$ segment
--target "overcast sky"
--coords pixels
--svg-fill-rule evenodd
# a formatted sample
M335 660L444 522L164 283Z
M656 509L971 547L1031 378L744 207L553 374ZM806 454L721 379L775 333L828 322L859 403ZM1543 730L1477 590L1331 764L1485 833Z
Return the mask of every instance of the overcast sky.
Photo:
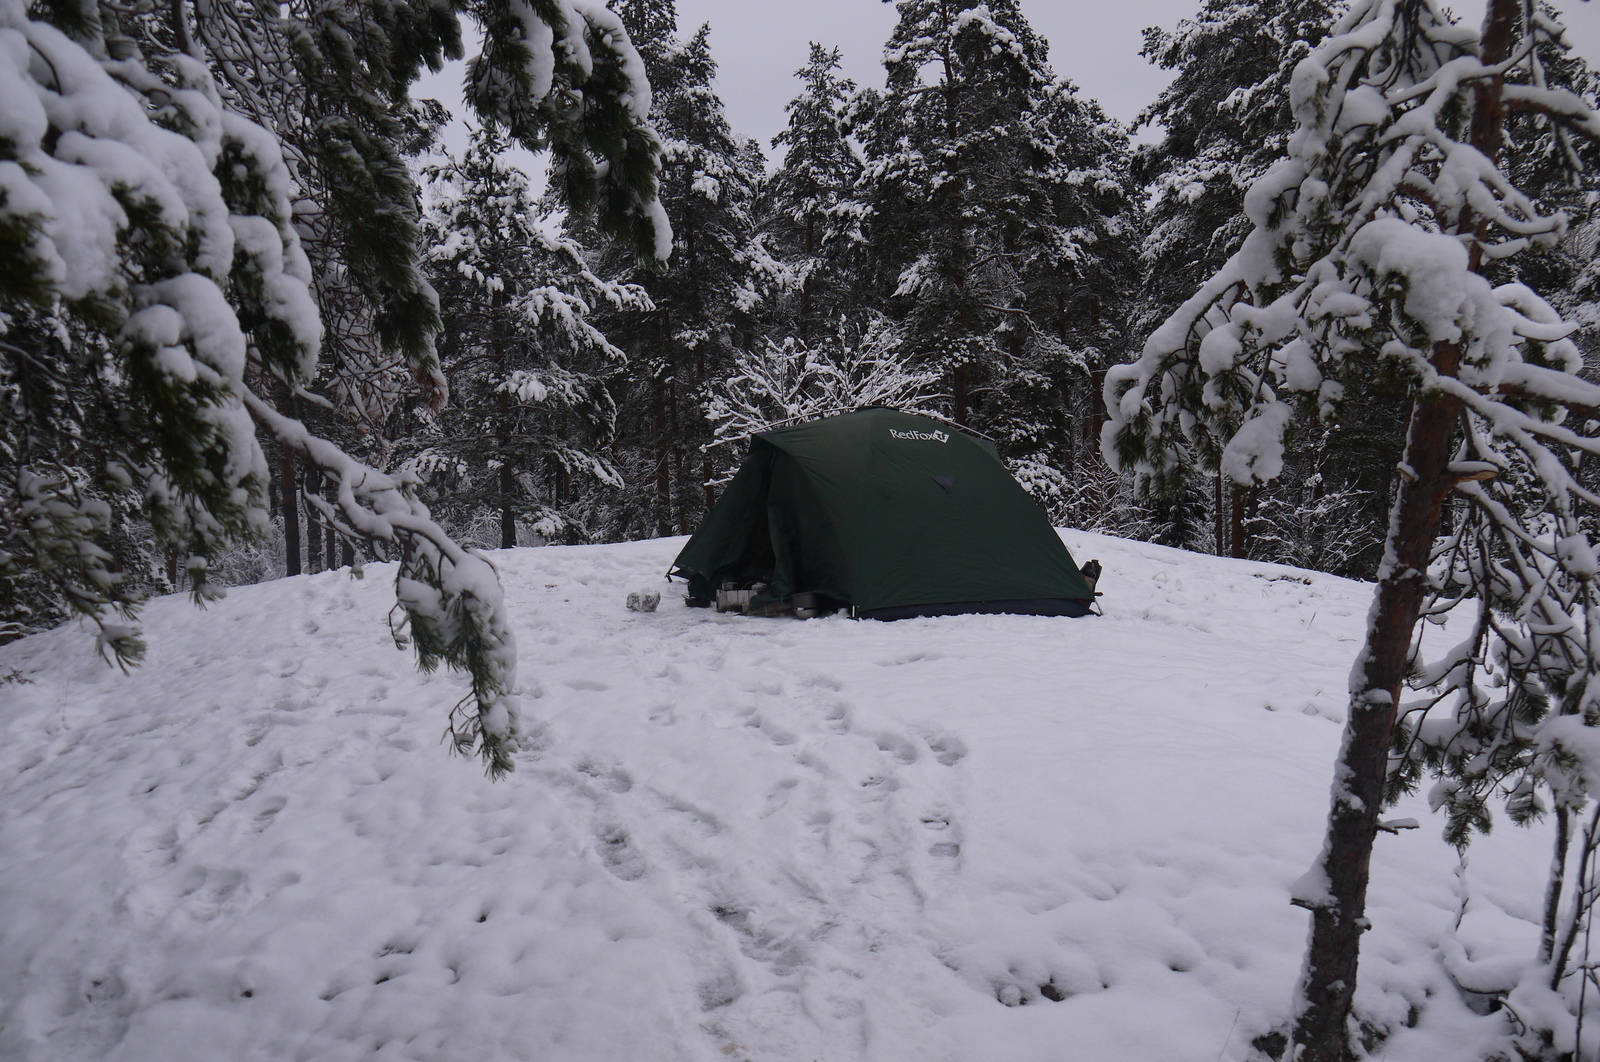
M895 22L895 6L878 0L677 0L681 33L686 37L703 22L710 22L712 52L719 66L717 87L735 132L756 138L771 156L771 137L786 125L784 106L799 88L794 74L807 60L809 40L842 48L844 73L862 85L882 85L881 49ZM1130 123L1167 83L1168 74L1148 64L1138 55L1146 25L1170 27L1199 10L1200 0L1020 0L1030 24L1049 42L1052 67L1100 102L1110 115ZM1570 29L1575 49L1594 65L1600 65L1600 3L1583 0L1552 0ZM457 63L413 86L414 97L436 97L457 112L461 109L459 86L463 64ZM1482 0L1462 0L1451 6L1473 22L1481 20ZM458 151L463 135L458 131L451 146Z
M783 107L797 90L793 73L806 62L809 40L842 48L844 73L862 85L882 85L881 50L895 23L895 5L877 0L678 0L679 24L685 37L703 22L710 22L712 53L719 65L718 88L735 131L757 138L768 151L772 136L786 124ZM1024 15L1050 45L1050 59L1056 74L1068 77L1113 116L1129 123L1164 88L1170 76L1139 57L1143 28L1154 25L1169 28L1198 11L1201 0L1020 0ZM1600 4L1583 0L1554 0L1572 34L1576 50L1593 64L1600 59ZM1459 1L1451 6L1468 19L1481 20L1481 0Z
M861 85L883 85L882 48L896 22L895 6L878 0L678 0L679 21L685 36L704 22L710 22L713 55L720 66L718 83L733 128L767 145L786 122L783 109L798 85L792 74L806 62L809 41L842 48L844 73ZM1049 44L1054 71L1072 79L1116 117L1129 122L1166 85L1168 74L1146 63L1138 54L1145 25L1171 25L1198 9L1198 0L1022 0L1024 15Z

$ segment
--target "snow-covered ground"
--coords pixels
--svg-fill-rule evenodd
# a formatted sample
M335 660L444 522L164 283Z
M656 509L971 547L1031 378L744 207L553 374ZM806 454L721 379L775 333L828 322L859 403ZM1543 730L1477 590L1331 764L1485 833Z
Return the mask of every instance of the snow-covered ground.
M0 1059L33 1061L592 1060L1206 1062L1252 1058L1250 1041L1284 1021L1308 921L1287 897L1319 846L1345 683L1370 592L1360 583L1065 531L1075 556L1105 561L1103 618L959 617L890 623L750 619L682 608L673 592L653 615L624 610L626 591L654 586L682 540L496 553L519 630L525 718L535 726L513 776L496 784L439 745L445 711L464 691L459 675L420 675L384 625L393 594L381 565L361 581L330 573L240 589L204 612L175 597L148 607L149 662L125 677L95 658L88 634L68 627L0 648L0 710ZM1358 1008L1391 1033L1376 1054L1394 1060L1473 1060L1503 1022L1471 1013L1443 967L1470 979L1532 955L1546 833L1505 828L1474 846L1464 874L1423 806L1423 828L1380 840Z

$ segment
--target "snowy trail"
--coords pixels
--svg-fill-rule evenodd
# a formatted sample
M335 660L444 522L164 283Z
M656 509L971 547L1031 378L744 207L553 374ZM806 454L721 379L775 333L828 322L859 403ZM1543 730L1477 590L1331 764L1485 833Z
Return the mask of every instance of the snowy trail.
M496 785L439 746L443 710L461 694L458 677L417 674L382 622L393 598L380 567L361 583L335 573L240 589L203 614L174 598L150 606L151 660L126 678L97 661L83 632L66 628L0 649L0 675L16 667L29 682L0 685L0 1057L30 1060L680 1059L823 1060L1246 1059L1250 1040L1283 1019L1306 928L1286 896L1318 845L1347 672L1369 589L1333 578L1066 532L1074 554L1106 561L1105 618L963 617L888 624L750 619L682 608L670 593L657 614L626 612L623 595L658 579L678 541L497 553L519 632L529 736L514 776ZM1532 950L1544 835L1507 828L1476 848L1467 880L1431 823L1380 845L1360 1008L1391 1031L1383 1058L1467 1057L1499 1024L1470 1014L1439 968L1520 960Z

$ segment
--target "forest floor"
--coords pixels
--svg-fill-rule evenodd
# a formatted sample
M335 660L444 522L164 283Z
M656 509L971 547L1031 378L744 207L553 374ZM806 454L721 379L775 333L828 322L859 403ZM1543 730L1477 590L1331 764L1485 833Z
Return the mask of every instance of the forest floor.
M1212 1062L1258 1058L1250 1043L1285 1022L1308 920L1287 898L1319 849L1347 678L1371 592L1360 582L1064 531L1075 557L1104 561L1102 618L956 617L891 623L749 618L684 608L674 587L654 614L626 611L627 591L655 587L682 540L496 552L519 635L527 738L513 775L495 784L439 743L447 710L465 691L459 674L420 674L387 632L392 572L382 565L237 589L203 612L176 596L148 606L149 661L126 677L100 660L86 631L70 626L0 648L0 793L0 1058L30 1062L352 1062L356 1060L880 1062ZM1379 839L1358 1001L1377 1058L1423 1062L1481 1059L1505 1034L1503 1016L1474 1014L1450 978L1500 977L1532 956L1549 832L1503 826L1459 862L1420 798L1397 810L1423 828Z

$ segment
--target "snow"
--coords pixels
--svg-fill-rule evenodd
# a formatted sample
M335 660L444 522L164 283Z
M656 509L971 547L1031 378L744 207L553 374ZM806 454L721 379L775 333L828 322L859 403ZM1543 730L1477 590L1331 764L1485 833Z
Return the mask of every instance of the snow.
M1474 343L1498 352L1510 338L1487 280L1469 271L1467 250L1457 238L1419 228L1397 218L1381 218L1365 224L1350 240L1350 258L1365 267L1378 282L1394 277L1404 283L1404 306L1407 316L1424 329L1432 342L1454 342L1471 332Z
M1290 419L1289 408L1280 402L1262 405L1258 412L1242 425L1228 442L1221 459L1221 471L1236 483L1246 485L1255 482L1268 482L1278 477L1282 471L1284 456L1284 434Z
M174 597L148 606L149 661L126 677L97 660L88 633L70 626L0 648L0 713L0 1057L21 1060L505 1059L1022 1060L1074 1057L1153 1062L1244 1060L1251 1040L1286 1018L1307 919L1287 901L1319 846L1349 662L1356 649L1370 588L1316 573L1213 558L1067 531L1074 555L1106 562L1104 618L963 617L895 622L760 620L680 607L674 589L656 613L628 611L625 596L659 577L683 540L493 553L522 648L524 741L514 774L496 784L439 745L444 710L464 693L460 675L417 673L383 622L394 598L382 565L238 589L203 613ZM1471 970L1476 988L1507 987L1535 949L1545 831L1508 829L1476 843L1465 878L1433 828L1383 838L1377 849L1358 1009L1394 1030L1380 1058L1471 1058L1503 1025L1468 1010L1442 970Z
M652 92L642 60L629 38L621 18L602 4L588 0L571 0L570 7L582 16L593 32L600 36L614 53L622 76L628 87L625 97L630 113L641 124L646 123L652 106ZM667 258L658 250L657 258ZM658 200L650 201L659 208ZM670 250L670 236L666 247ZM592 58L589 63L592 70Z

